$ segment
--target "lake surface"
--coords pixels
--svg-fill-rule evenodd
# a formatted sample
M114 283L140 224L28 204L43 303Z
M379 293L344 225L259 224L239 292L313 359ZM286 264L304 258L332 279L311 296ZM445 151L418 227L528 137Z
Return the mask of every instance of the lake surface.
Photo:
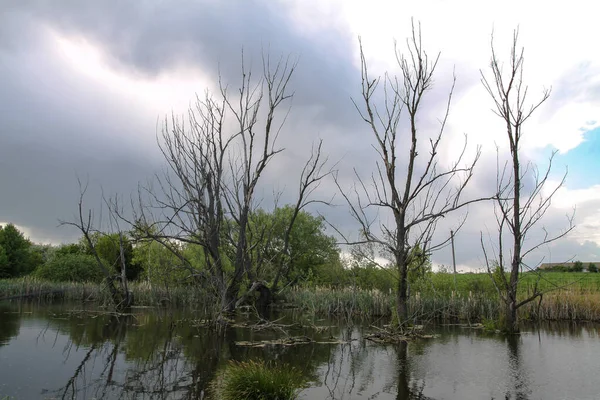
M282 332L231 328L222 334L197 326L198 316L191 312L150 309L133 309L131 316L117 318L96 313L82 313L82 304L64 304L44 305L2 302L0 306L0 398L9 395L19 399L205 399L207 387L231 360L266 359L290 364L301 370L310 383L299 395L303 399L600 399L600 325L584 324L548 324L524 327L523 334L509 338L454 326L439 326L431 329L440 337L397 345L379 345L363 339L363 335L373 330L364 322L346 323L333 320L312 319L301 316L285 316L281 321L298 321L305 325L328 326L320 332L311 328L289 330L290 336L304 335L321 342L350 341L344 344L315 343L292 346L268 345L257 349L241 346L235 342L268 340L283 337Z

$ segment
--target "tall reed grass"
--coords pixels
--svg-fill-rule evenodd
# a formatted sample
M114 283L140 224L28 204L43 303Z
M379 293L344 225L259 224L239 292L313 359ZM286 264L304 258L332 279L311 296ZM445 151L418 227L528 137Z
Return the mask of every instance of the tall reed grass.
M286 302L296 305L309 313L323 316L332 315L371 317L374 316L391 316L395 301L394 293L383 293L377 290L339 289L324 287L314 288L297 288L289 290L284 294ZM409 301L409 315L416 320L433 320L477 322L497 319L505 309L496 293L452 292L448 295L416 292ZM537 320L559 320L600 321L600 292L579 289L563 290L544 294L541 305L537 299L520 308L519 315L520 319ZM526 292L521 297L526 297Z
M495 319L503 312L503 306L495 290L454 291L435 283L430 287L413 285L409 306L409 313L416 319L456 320L477 322L486 319L490 320ZM286 290L282 294L285 301L313 315L333 315L349 317L390 317L395 303L395 293L376 290L364 290L357 288L301 287ZM541 304L536 300L527 304L518 311L520 319L541 320L600 321L600 292L589 282L584 285L571 285L564 289L553 291L544 295ZM101 285L92 283L53 283L27 277L18 279L0 280L0 300L8 298L35 298L39 301L49 301L60 299L67 301L86 301L108 304L110 300L109 292ZM195 286L181 286L167 287L134 282L130 284L130 288L134 293L136 306L164 306L197 310L206 313L215 313L220 304L211 294ZM520 293L520 298L525 298L533 289L525 287Z
M391 308L395 297L389 293L383 293L378 290L367 290L348 288L343 288L316 287L312 288L293 288L283 293L286 302L303 309L310 313L317 315L371 316L384 316L391 315Z
M67 300L91 300L98 301L103 297L102 293L102 287L95 283L76 283L64 282L60 283L43 281L39 279L28 277L25 278L0 280L0 300L7 298L36 298L42 300L64 299Z
M110 303L110 296L104 285L93 283L49 282L30 277L16 279L0 280L0 299L34 298L40 301L64 300L69 301L86 301L106 304ZM151 286L143 282L139 283L129 283L129 289L134 293L136 306L169 306L181 308L192 308L196 310L211 311L218 303L209 293L193 286L183 286L169 287Z

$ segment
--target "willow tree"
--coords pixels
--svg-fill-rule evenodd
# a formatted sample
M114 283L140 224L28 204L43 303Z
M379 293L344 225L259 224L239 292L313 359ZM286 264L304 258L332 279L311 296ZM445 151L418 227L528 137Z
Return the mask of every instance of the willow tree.
M467 160L467 139L465 135L464 146L455 161L445 168L438 163L456 80L454 76L442 115L433 121L437 127L432 130L423 128L423 121L433 118L424 110L424 100L433 85L433 79L440 55L431 58L422 47L420 25L417 30L413 24L412 35L407 41L407 52L402 54L396 45L395 54L400 73L398 76L387 73L382 77L372 77L369 72L362 45L360 49L362 80L362 98L354 103L375 142L373 146L377 154L376 171L369 179L364 179L355 168L356 184L352 192L341 188L340 181L336 179L339 188L350 207L352 216L360 223L362 238L351 243L369 243L378 248L381 256L390 258L399 274L397 286L396 309L399 321L406 322L409 318L408 302L409 298L408 277L409 266L415 264L414 257L426 255L448 241L444 239L437 243L432 241L437 221L450 213L478 200L463 201L464 194L480 155L479 147L472 158Z
M523 268L530 269L524 262L524 258L541 247L560 239L573 229L573 215L567 216L568 222L567 228L552 234L542 227L542 236L540 240L527 240L530 233L538 226L550 207L552 198L559 188L563 186L566 178L566 171L558 184L550 187L548 179L550 175L555 151L550 157L547 168L541 171L530 161L522 166L522 140L525 133L524 126L533 114L550 97L550 90L545 89L538 99L530 102L528 98L528 86L523 82L524 49L518 47L518 31L515 31L506 70L495 52L492 34L491 47L492 55L490 65L491 75L489 79L481 72L483 85L494 102L493 112L500 118L506 130L506 138L510 152L510 160L502 164L499 154L497 166L497 195L494 208L498 227L498 236L494 248L495 260L489 261L482 234L481 242L487 265L487 269L505 306L505 330L510 333L519 331L517 313L520 307L542 296L543 292L538 287L539 275L532 292L523 298L518 298L519 275ZM523 183L527 181L530 187L526 189Z

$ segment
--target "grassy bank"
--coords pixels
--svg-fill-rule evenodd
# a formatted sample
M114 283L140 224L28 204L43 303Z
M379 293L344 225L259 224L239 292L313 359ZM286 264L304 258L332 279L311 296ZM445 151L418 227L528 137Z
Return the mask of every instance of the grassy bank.
M107 291L102 285L94 283L47 282L42 280L27 277L18 279L0 280L0 300L8 298L34 298L40 301L57 300L108 303L110 299ZM180 286L174 287L152 286L143 282L139 283L134 282L129 284L129 288L133 291L135 298L135 304L141 306L168 306L208 311L214 305L214 301L204 292L194 287Z
M479 294L494 295L496 290L488 274L484 273L460 274L456 274L456 287L454 283L454 275L447 273L433 273L425 279L417 282L412 285L413 292L428 293L434 293L447 296L453 292L457 292L463 294ZM600 273L582 273L546 272L540 277L538 285L539 289L543 291L554 290L561 287L579 292L600 292ZM519 289L520 294L525 295L533 292L534 287L538 279L538 275L534 273L525 273L520 276Z
M456 291L453 276L449 274L434 274L425 280L412 284L411 289L410 314L425 319L478 322L487 319L496 319L502 311L496 291L487 274L457 274ZM600 321L600 274L580 273L547 273L539 284L544 290L568 285L564 288L545 294L541 305L537 300L520 308L521 319L540 320L573 320ZM350 317L390 317L395 301L394 294L389 291L365 290L357 288L304 287L286 290L282 295L285 301L314 315L334 315ZM74 301L108 303L107 291L100 285L84 283L52 283L30 278L0 280L0 300L12 297L34 297L40 301L59 299ZM131 283L130 287L135 296L135 304L141 306L168 306L212 312L216 302L206 293L193 286L151 286L145 283ZM533 291L536 276L524 274L519 297L524 298Z
M355 316L369 317L374 316L391 317L395 299L393 294L380 292L376 290L367 291L363 290L318 288L302 288L291 290L285 293L286 302L296 305L312 314L325 316L330 315ZM501 304L496 293L470 293L450 292L450 295L426 293L416 293L409 303L409 313L417 319L452 321L461 321L480 322L485 319L491 320L499 317L502 311ZM581 321L600 321L600 292L571 288L545 294L541 303L537 300L527 304L519 310L520 316L523 320L558 320Z

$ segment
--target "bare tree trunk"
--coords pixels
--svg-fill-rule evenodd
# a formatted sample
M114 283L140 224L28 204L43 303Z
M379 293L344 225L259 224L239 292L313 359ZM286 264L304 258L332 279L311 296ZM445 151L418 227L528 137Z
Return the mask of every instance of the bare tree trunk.
M397 299L397 303L396 305L397 309L398 321L401 326L408 321L408 272L406 266L402 266L400 262L398 265L400 268L400 277L398 282Z
M279 108L284 102L292 97L287 88L297 64L289 59L280 59L273 69L271 67L270 58L263 55L263 75L258 84L253 83L251 70L247 72L242 58L242 82L239 91L241 99L237 102L230 101L225 86L221 85L221 91L225 104L235 117L239 131L240 153L229 155L230 170L234 171L230 188L224 189L226 203L229 212L237 226L237 237L231 234L228 235L231 244L236 249L233 275L226 290L224 302L226 311L234 309L238 298L242 280L245 275L252 283L256 278L251 263L251 252L254 245L248 242L249 217L255 202L254 198L255 190L264 171L272 158L284 150L283 148L276 148L278 136L286 118L282 118L279 126L275 126ZM261 105L266 105L267 115L262 130L262 135L258 136L258 116Z
M284 245L281 253L282 257L270 290L272 294L276 292L282 275L287 277L289 273L291 265L290 245L291 235L298 215L308 204L318 203L330 205L331 201L310 200L311 193L318 188L323 179L333 173L333 168L325 169L329 157L322 158L322 140L320 140L317 146L313 146L312 152L310 157L304 166L301 175L297 200L290 220L286 228L284 236Z
M113 304L117 311L122 310L126 304L123 299L127 299L127 284L126 276L121 279L122 291L119 291L115 285L115 274L111 272L111 267L106 265L100 257L96 249L95 242L91 239L94 233L100 234L100 232L93 227L94 218L92 210L88 210L87 218L84 218L83 207L83 202L87 189L87 185L84 187L78 178L80 193L78 205L78 220L74 222L72 221L60 221L60 225L68 225L76 227L82 234L85 241L89 249L103 273L105 277L105 283L109 291ZM122 232L119 231L120 257L124 265L123 245L122 240ZM115 211L110 206L106 200L103 201L109 205L109 210L110 218L116 219ZM125 273L125 267L123 264L122 272Z
M139 206L133 224L150 239L157 241L169 249L195 277L201 277L205 289L211 286L223 310L230 311L235 308L244 278L254 281L257 277L252 261L253 245L249 218L255 206L255 190L265 169L272 158L284 149L276 147L278 137L287 116L285 112L281 116L279 110L292 95L288 93L288 85L297 63L289 58L282 58L272 65L269 56L263 55L262 73L256 80L245 64L242 52L240 87L234 92L228 93L228 84L219 79L219 91L215 96L207 91L203 100L197 99L196 107L189 110L187 124L174 117L166 121L159 145L170 169L159 182L162 193L159 197L150 187L140 190ZM195 268L182 251L181 242L188 246L199 246L204 250L205 268ZM230 274L223 268L230 263L235 270ZM143 199L142 192L149 195L149 200Z
M460 156L445 170L438 165L438 158L454 89L454 78L448 95L448 101L438 128L430 133L420 131L419 118L425 118L422 114L423 98L433 85L433 76L440 56L431 59L422 47L420 25L418 31L413 24L412 37L408 38L408 55L401 54L396 46L396 57L400 71L400 76L385 75L374 79L369 75L365 56L361 44L362 99L361 106L354 102L362 119L368 126L375 140L374 147L380 159L369 183L365 182L355 169L357 183L353 191L355 199L350 198L348 189L342 189L336 177L336 183L351 210L352 217L359 222L361 239L356 241L345 239L346 244L356 244L367 243L377 245L382 257L393 259L399 276L396 297L396 309L401 326L407 321L409 296L408 273L415 250L426 255L449 242L449 238L435 244L431 243L437 220L469 204L488 199L483 198L466 201L461 200L463 192L471 178L481 152L478 147L473 159L464 165L467 141ZM400 147L402 111L408 112L406 135L410 145ZM383 214L377 225L368 210ZM406 160L406 169L402 172L398 161L399 156ZM390 216L391 224L384 223L386 216ZM384 90L377 91L381 83ZM419 158L420 153L426 154L424 158Z
M123 307L128 308L132 306L134 302L133 293L129 289L128 285L127 270L124 248L124 243L123 236L122 232L119 232L119 243L121 266L121 282L122 292L124 296L122 301L124 302Z
M519 332L519 327L517 315L518 310L516 301L510 300L506 305L506 314L505 319L506 317L504 329L509 333L515 333Z
M554 153L545 172L541 175L537 169L529 163L522 172L520 154L523 126L537 108L543 104L550 96L550 90L544 90L540 100L526 106L527 87L523 82L524 49L517 50L518 31L514 31L507 77L503 75L502 64L496 56L492 37L492 56L490 65L493 79L489 81L481 71L482 83L494 102L495 108L493 112L502 119L505 126L511 156L509 169L500 166L500 160L497 166L497 194L495 200L495 209L499 232L496 252L498 260L488 260L482 233L481 245L486 258L487 270L505 307L505 323L504 330L509 333L515 333L519 331L518 316L518 309L544 293L538 289L539 275L532 294L521 300L518 298L519 274L525 265L523 261L525 256L539 248L563 237L573 229L573 216L568 217L569 228L552 236L544 229L545 234L542 240L526 249L522 248L528 233L543 217L550 206L552 197L563 184L566 177L566 172L559 184L545 195L546 184L551 170ZM512 251L509 257L504 254L503 234L506 227L512 236ZM528 171L532 176L535 184L529 193L522 193L523 179L529 178ZM509 279L504 275L509 272Z

